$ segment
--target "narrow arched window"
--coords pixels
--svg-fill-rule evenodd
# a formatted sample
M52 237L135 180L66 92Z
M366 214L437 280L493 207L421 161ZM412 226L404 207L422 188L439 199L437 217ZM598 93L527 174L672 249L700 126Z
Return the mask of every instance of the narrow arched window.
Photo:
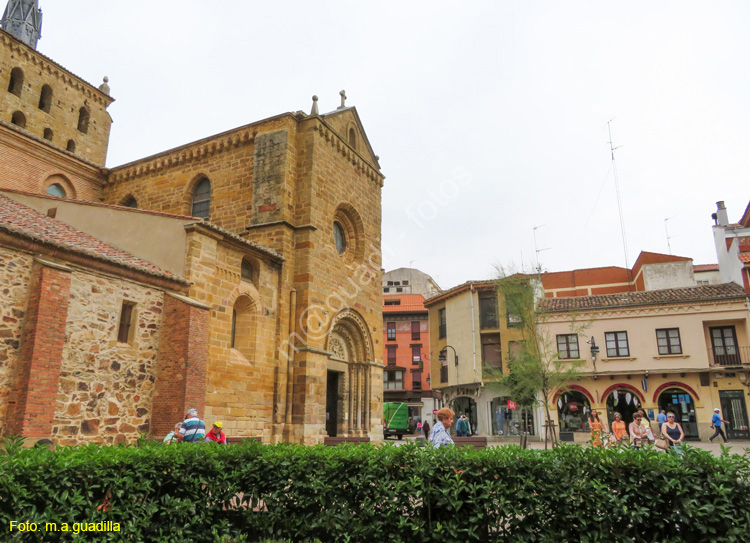
M21 111L17 111L12 114L11 122L16 125L22 128L26 128L26 119L24 114Z
M236 309L233 309L232 312L231 329L230 348L235 348L236 334L237 317L237 313Z
M44 85L41 91L39 104L38 108L48 113L50 112L52 101L52 88L48 85Z
M63 187L59 183L55 183L46 188L46 193L49 195L64 198L66 197L66 193Z
M243 258L241 265L241 278L244 280L253 281L253 268L251 263L247 260Z
M8 88L8 92L20 97L23 88L24 76L23 71L17 67L12 69Z
M348 138L348 142L350 146L356 149L356 133L353 127L349 129Z
M210 181L206 177L199 182L196 185L193 191L192 211L191 213L193 217L209 218L211 185Z
M138 207L137 201L134 196L130 195L122 202L121 206L137 209Z
M53 131L49 128L45 128L44 131L44 139L51 141L53 138Z
M76 148L76 144L74 140L73 141L72 139L67 142L67 148L66 146L67 151L71 152L75 152Z
M79 111L79 116L78 125L77 129L82 133L87 134L88 133L90 113L85 107L81 107Z

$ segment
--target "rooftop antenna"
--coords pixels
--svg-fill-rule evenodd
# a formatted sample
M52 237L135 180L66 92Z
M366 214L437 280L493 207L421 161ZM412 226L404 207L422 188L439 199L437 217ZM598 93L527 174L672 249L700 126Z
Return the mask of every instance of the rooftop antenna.
M534 246L536 258L536 264L535 269L536 273L541 273L542 269L539 260L539 253L551 249L547 248L538 249L537 246L536 232L538 228L545 226L546 225L539 225L533 227Z
M609 136L609 142L611 154L612 169L615 185L618 209L622 240L625 261L625 265L630 281L630 270L626 237L625 223L624 218L618 178L614 151L622 146L613 147L611 132L611 121L615 118L608 120L607 124Z
M670 239L676 236L671 236L669 235L668 226L668 221L677 216L673 216L664 219L666 237L668 248L669 254L672 255L671 245L670 243Z

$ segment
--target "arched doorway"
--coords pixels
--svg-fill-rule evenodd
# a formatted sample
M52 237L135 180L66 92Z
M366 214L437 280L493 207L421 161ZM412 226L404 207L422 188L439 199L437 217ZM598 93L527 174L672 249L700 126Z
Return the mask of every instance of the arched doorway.
M608 427L611 428L611 425L614 420L614 414L618 413L622 416L622 420L628 425L633 421L633 414L643 406L637 394L626 388L617 388L610 393L607 397L606 403L608 422Z
M525 428L529 435L534 435L534 423L532 410L528 408L523 408L519 405L515 410L508 407L508 401L513 399L509 397L495 397L491 402L491 412L492 418L491 422L492 434L500 436L517 436L521 434Z
M327 350L330 354L326 382L326 430L328 435L332 437L342 434L350 436L367 435L370 430L372 415L370 411L372 382L373 344L366 322L360 314L351 309L345 309L335 316L326 342ZM381 412L377 417L383 417Z
M477 430L477 423L478 419L477 414L477 404L472 398L466 397L457 397L451 403L451 408L455 413L455 417L453 429L455 432L455 425L461 415L466 415L470 421L471 435L476 434Z
M560 394L557 400L558 416L561 432L584 432L588 431L587 424L587 417L591 408L589 400L586 395L579 391L575 390L571 390Z
M681 424L685 433L685 438L695 440L700 439L696 418L695 407L695 400L691 394L680 388L668 388L659 395L658 402L659 410L663 409L669 412L674 412L676 416L676 421Z

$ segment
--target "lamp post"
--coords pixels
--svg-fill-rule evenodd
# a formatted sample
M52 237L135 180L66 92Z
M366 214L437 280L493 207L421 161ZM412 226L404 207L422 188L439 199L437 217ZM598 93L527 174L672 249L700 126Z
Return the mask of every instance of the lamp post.
M596 344L595 339L592 335L588 342L586 342L590 344L590 350L594 372L594 377L595 381L598 377L597 375L596 364L597 356L600 351L599 347Z
M455 349L455 348L447 344L440 352L439 357L439 362L445 362L447 359L447 354L446 350L449 348L453 350L454 356L454 361L456 369L457 376L456 381L456 386L458 385L459 381L458 367L459 363L459 358Z

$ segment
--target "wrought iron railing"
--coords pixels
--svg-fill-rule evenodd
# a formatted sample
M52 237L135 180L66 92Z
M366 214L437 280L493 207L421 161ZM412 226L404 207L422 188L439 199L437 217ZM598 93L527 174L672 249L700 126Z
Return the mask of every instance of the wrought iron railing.
M733 366L750 365L750 346L736 346L738 347L708 348L709 364L712 366Z

